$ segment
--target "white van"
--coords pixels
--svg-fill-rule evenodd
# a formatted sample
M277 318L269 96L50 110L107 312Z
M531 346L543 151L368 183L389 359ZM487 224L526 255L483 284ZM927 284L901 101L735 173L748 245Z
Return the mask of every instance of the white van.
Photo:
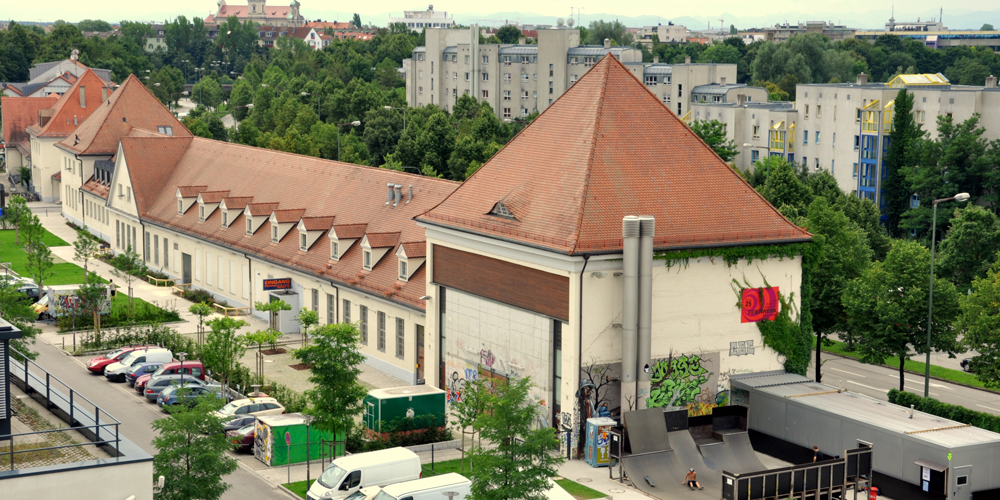
M134 364L148 362L156 362L165 363L170 362L173 358L170 350L163 348L150 348L148 349L140 349L132 351L119 361L111 364L105 367L104 375L110 380L120 382L124 382L129 368Z
M454 492L458 494L450 500L463 500L470 496L471 481L460 474L454 473L448 473L442 475L385 486L373 500L440 500L447 497L443 496L445 492Z
M340 499L348 496L362 488L389 485L421 478L421 466L419 457L413 452L401 447L351 455L336 459L332 463L310 487L307 494L308 500L323 500Z

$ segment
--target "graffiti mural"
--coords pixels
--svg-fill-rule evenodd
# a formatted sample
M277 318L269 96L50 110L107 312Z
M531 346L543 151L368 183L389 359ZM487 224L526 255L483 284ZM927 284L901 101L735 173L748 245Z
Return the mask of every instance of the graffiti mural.
M720 403L718 384L719 353L710 353L673 355L663 359L655 360L651 372L651 387L646 402L648 408L663 407L687 407L691 415L710 413L712 408L723 405L728 397L724 392Z
M754 340L748 340L746 341L730 342L730 349L729 356L738 356L751 355L755 354L754 344Z

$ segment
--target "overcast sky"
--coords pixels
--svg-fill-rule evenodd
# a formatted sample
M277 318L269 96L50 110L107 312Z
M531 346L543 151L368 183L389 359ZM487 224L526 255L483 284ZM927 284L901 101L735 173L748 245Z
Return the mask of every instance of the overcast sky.
M528 17L549 16L566 17L582 8L583 19L602 13L609 17L660 16L665 20L687 16L703 19L717 19L727 15L735 20L742 18L770 18L776 21L806 21L802 17L814 17L808 20L856 21L879 26L888 19L893 0L842 0L835 2L819 2L815 0L772 0L750 1L723 0L703 4L699 2L668 2L649 0L614 2L587 0L508 0L498 3L490 3L450 0L433 2L437 11L444 10L461 21L476 19L473 15L487 17L493 12L518 13ZM3 0L0 9L0 18L27 21L52 21L58 19L74 22L88 18L97 18L115 22L125 19L159 21L179 15L204 17L216 11L216 0L170 0L163 2L146 2L131 0L52 0L41 2ZM303 14L308 18L338 19L357 8L363 20L369 19L376 24L385 24L384 15L410 10L426 9L427 4L420 0L376 0L359 3L325 0L301 0ZM942 0L909 0L897 2L896 20L914 20L918 16L925 20L937 16ZM947 25L948 16L978 11L1000 12L1000 4L995 0L964 0L960 8L945 6L945 20ZM287 5L288 0L272 0L271 5ZM246 5L245 1L233 0L230 5Z

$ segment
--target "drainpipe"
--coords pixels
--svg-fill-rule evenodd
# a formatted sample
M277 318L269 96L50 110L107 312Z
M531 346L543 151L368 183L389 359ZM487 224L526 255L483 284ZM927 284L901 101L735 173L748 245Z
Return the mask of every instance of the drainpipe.
M636 391L637 331L637 299L638 289L640 218L635 216L625 216L622 222L624 278L622 318L622 373L621 396L622 410L639 408L635 404Z
M651 385L650 381L651 363L651 313L653 238L655 231L655 219L651 216L640 216L640 231L638 260L637 355L637 409L645 409Z

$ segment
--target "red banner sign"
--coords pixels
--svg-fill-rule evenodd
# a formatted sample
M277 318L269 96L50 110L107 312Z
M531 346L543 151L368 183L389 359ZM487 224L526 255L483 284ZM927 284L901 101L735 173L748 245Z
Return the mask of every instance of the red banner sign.
M274 279L267 279L263 280L263 290L277 290L290 289L292 285L292 280L289 278L276 278Z
M776 320L779 310L779 287L770 287L768 288L751 288L742 290L741 311L741 323L749 323L758 322L764 320Z

